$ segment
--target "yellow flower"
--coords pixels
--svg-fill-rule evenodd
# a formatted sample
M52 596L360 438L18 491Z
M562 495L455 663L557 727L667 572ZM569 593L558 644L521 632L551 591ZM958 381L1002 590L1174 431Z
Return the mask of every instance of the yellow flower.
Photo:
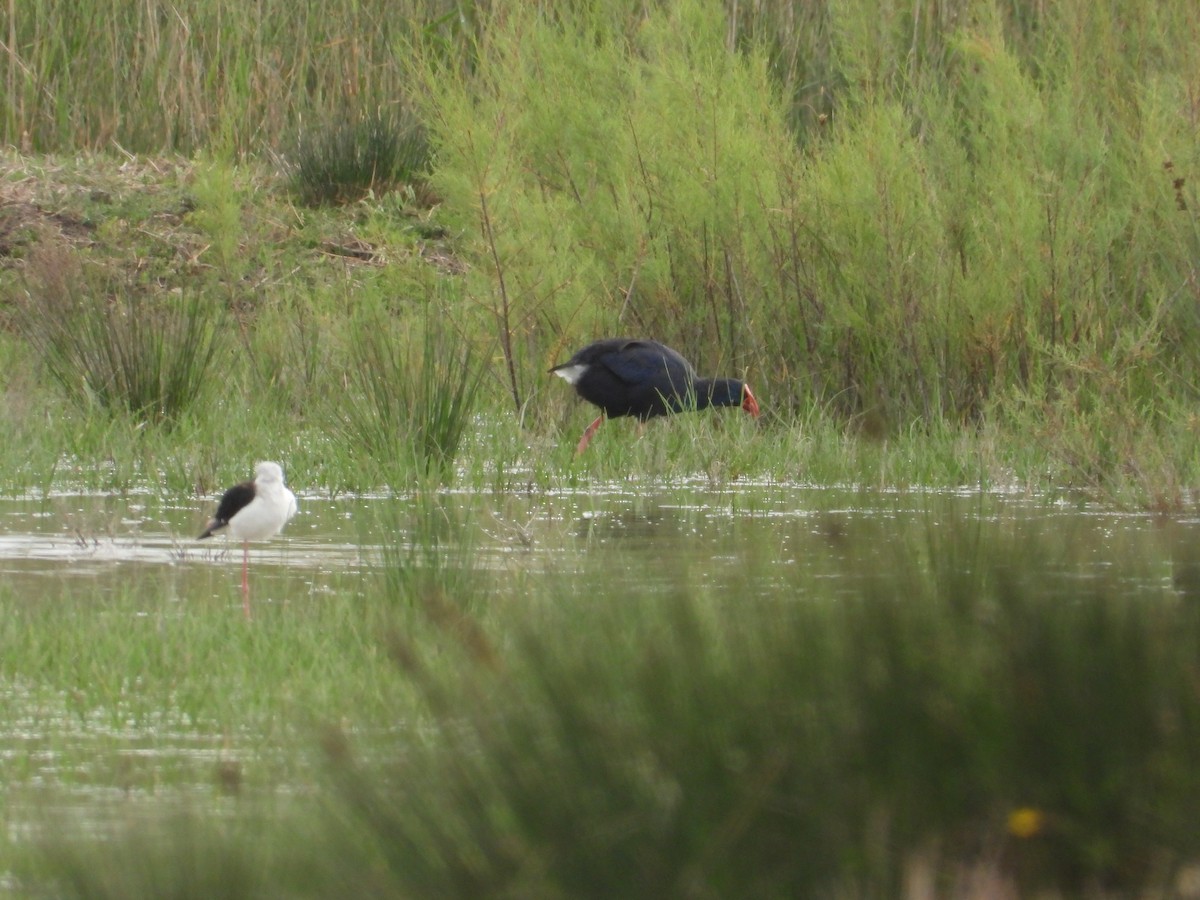
M1013 836L1020 839L1027 839L1039 834L1045 825L1046 815L1040 810L1033 807L1018 807L1009 813L1007 824L1007 830Z

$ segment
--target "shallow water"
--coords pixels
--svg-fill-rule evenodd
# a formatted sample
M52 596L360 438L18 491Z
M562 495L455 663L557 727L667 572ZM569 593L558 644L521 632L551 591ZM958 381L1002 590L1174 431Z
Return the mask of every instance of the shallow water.
M752 597L793 600L813 591L856 591L866 582L889 587L900 564L949 565L974 558L977 547L1013 548L1013 569L1033 568L1048 591L1067 581L1094 579L1151 597L1200 594L1200 519L1172 519L996 494L968 492L875 492L768 483L740 483L716 488L701 481L666 484L618 483L524 494L482 495L467 491L443 494L443 506L469 526L456 539L471 541L470 563L497 579L583 576L575 592L627 598L700 589ZM19 603L96 602L98 597L131 597L160 616L165 597L178 615L240 615L241 547L222 539L195 541L215 503L211 500L163 500L151 495L60 494L0 499L0 579ZM22 840L48 805L69 815L93 814L115 797L157 799L167 787L173 796L207 796L238 788L242 757L229 749L242 741L255 744L255 765L279 770L277 784L287 784L290 751L282 746L273 762L272 748L245 736L201 733L168 709L159 721L126 726L104 714L93 718L40 707L25 717L22 697L38 674L30 671L23 680L0 684L1 699L13 713L0 723L0 766L6 774L7 837ZM292 610L352 591L369 600L390 548L403 554L410 543L404 526L421 516L417 497L324 497L300 493L300 512L278 539L251 547L250 574L255 605L287 604ZM46 740L47 722L58 732Z
M443 503L471 515L480 561L486 565L516 549L555 556L617 546L622 553L692 563L725 557L739 560L747 549L763 543L772 548L771 565L795 565L790 543L815 536L832 542L844 537L855 553L883 552L908 530L972 527L983 540L994 534L1022 535L1078 544L1073 557L1100 567L1125 550L1167 550L1200 532L1200 520L1117 512L1096 507L963 492L877 492L777 484L737 484L714 490L701 483L664 485L617 484L500 497L463 492L443 494ZM21 578L83 577L120 582L162 566L187 572L208 567L240 567L241 546L218 535L206 541L195 540L215 505L212 501L165 502L151 497L59 493L45 497L0 497L0 574ZM344 497L333 499L299 494L300 510L279 538L251 546L252 566L267 577L282 567L325 573L378 566L381 546L405 542L405 535L388 533L382 523L416 504L412 497Z
M1200 519L1159 517L1001 495L966 492L877 492L783 484L736 484L715 489L702 483L592 485L585 489L496 496L464 491L442 495L442 504L468 526L471 565L479 569L566 572L603 567L606 590L653 591L702 586L766 594L802 588L808 579L844 581L850 590L863 578L886 579L901 555L968 556L976 545L1028 545L1040 552L1012 559L1012 566L1038 566L1041 579L1112 577L1115 571L1134 588L1188 587L1200 565ZM0 498L0 578L31 603L55 594L145 592L152 598L240 600L241 545L222 536L196 541L213 507L211 500L166 501L147 495L108 496L64 493L43 497ZM406 526L417 514L418 498L384 496L331 498L300 494L300 513L275 540L250 545L250 575L255 597L266 602L347 589L347 576L370 574L385 564L385 547L405 553L411 544Z

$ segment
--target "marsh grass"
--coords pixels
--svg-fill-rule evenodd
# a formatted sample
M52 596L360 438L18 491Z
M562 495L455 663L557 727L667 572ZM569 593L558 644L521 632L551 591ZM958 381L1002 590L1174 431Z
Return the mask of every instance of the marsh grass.
M478 546L471 511L458 503L439 496L437 479L433 478L420 485L404 507L394 506L382 513L381 530L394 538L384 543L383 553L385 594L391 601L426 614L432 621L441 621L449 605L464 610L476 608L484 590L484 575L476 569Z
M76 408L86 412L99 408L111 413L121 412L150 425L170 425L189 412L201 394L217 353L216 335L221 312L202 292L159 297L137 284L109 277L74 258L69 251L51 248L36 256L31 267L23 300L17 311L17 325Z
M449 480L454 474L454 464L473 420L478 392L484 375L484 358L442 316L433 301L428 301L423 316L408 327L381 307L366 307L353 324L351 339L351 359L344 393L338 398L333 414L341 440L356 447L393 486L401 485L409 472L421 478L433 474Z
M381 107L359 115L343 112L325 121L311 124L300 133L291 162L291 184L301 201L310 205L351 203L370 195L378 196L405 186L414 197L428 196L425 187L431 165L431 153L425 128L408 108Z

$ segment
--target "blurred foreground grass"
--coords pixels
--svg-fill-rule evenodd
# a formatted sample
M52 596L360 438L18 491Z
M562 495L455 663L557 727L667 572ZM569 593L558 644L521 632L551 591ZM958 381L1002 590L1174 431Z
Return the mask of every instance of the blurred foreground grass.
M515 582L462 574L473 551L452 540L456 522L442 518L423 553L423 578L406 571L419 556L396 553L371 605L392 610L372 632L405 687L397 696L395 719L422 724L390 735L365 735L331 722L313 739L327 758L319 792L263 808L263 798L246 797L219 815L198 809L100 836L59 828L20 869L20 884L36 895L93 897L271 896L508 897L927 897L1188 895L1185 889L1200 863L1200 656L1200 612L1186 586L1192 558L1182 544L1174 584L1130 556L1089 577L1063 571L1064 544L981 531L966 518L949 519L882 548L830 528L826 553L839 578L778 578L770 591L698 585L683 561L623 563L620 549L592 548L581 567Z

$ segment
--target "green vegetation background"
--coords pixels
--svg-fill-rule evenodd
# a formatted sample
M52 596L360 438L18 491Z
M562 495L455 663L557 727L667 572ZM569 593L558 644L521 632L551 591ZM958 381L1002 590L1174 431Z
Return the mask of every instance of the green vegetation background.
M435 318L483 369L481 408L504 440L469 449L513 463L557 465L583 414L545 370L588 339L607 334L651 335L678 347L703 370L745 375L770 411L760 440L729 449L733 471L872 481L994 481L1090 490L1108 499L1173 508L1188 502L1195 481L1200 233L1197 217L1200 26L1187 5L1175 2L729 3L506 4L335 2L316 7L265 1L250 18L234 3L27 2L0 9L1 136L7 142L0 230L4 308L54 292L29 288L39 260L54 273L80 264L85 294L143 294L150 306L195 296L224 336L215 352L220 388L198 388L170 418L195 423L149 453L145 436L130 445L111 421L66 448L83 462L114 455L181 485L209 484L227 448L193 449L204 424L229 420L231 405L248 410L248 450L231 456L238 472L252 455L287 455L311 483L357 484L379 479L353 452L305 454L365 390L347 389L363 360L355 341L367 313L403 335ZM4 472L16 484L45 481L56 446L39 450L43 380L27 344L7 334L5 421L29 443L30 471ZM353 182L356 148L327 137L358 122L415 123L430 161L405 175ZM348 186L333 205L306 206L303 178L315 142ZM714 451L673 462L686 471L721 466ZM134 401L135 429L148 416Z

